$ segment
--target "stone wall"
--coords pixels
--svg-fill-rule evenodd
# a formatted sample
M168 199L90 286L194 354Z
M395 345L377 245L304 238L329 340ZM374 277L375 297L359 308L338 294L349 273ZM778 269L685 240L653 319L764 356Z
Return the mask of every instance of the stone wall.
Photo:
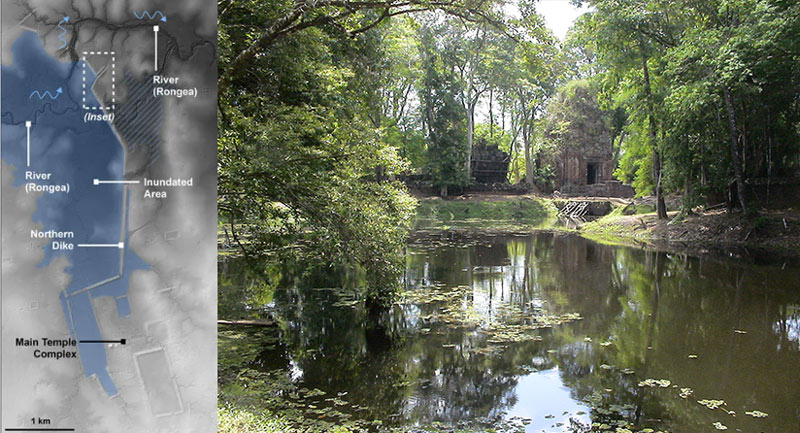
M471 163L471 173L476 183L487 185L507 183L508 168L510 163L510 156L506 153L498 149L498 146L488 146L481 140L473 147Z
M595 145L576 150L563 150L557 155L555 163L556 171L555 189L563 194L616 197L631 197L635 194L631 187L613 179L614 161L610 149L605 149L599 145ZM595 164L596 173L593 184L589 184L589 164Z
M599 183L588 185L567 185L558 192L564 195L571 196L585 196L608 197L630 198L635 195L635 191L631 186L616 180L607 180Z

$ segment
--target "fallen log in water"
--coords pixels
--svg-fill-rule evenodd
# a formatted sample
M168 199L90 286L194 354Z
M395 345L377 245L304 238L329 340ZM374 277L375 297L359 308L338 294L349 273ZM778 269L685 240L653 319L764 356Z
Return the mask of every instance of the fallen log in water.
M251 320L218 320L216 323L224 325L232 325L255 326L262 326L266 327L271 326L276 326L276 323L274 321L267 319L253 319Z

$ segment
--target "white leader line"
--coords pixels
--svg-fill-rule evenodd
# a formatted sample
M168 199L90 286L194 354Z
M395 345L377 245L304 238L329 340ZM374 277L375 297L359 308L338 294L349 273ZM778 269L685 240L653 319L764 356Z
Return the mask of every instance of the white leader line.
M93 179L93 185L108 184L138 184L141 182L138 180L105 180Z
M79 244L76 246L80 247L84 247L105 248L115 248L124 249L124 242L118 242L120 243L108 244Z
M32 123L31 121L26 121L25 124L27 132L27 167L30 167L30 134Z
M155 25L157 26L153 26L154 36L154 69L157 73L158 69L158 38L159 26Z

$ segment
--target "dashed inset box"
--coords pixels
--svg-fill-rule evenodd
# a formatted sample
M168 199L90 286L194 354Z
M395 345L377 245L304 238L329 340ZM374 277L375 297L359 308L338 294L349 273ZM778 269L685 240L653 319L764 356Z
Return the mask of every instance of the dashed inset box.
M82 59L82 106L84 110L115 110L116 102L116 56L114 51L84 51ZM87 100L86 96L87 86L86 80L87 60L87 56L111 56L111 105L105 107L101 104L97 106L88 106L86 102Z

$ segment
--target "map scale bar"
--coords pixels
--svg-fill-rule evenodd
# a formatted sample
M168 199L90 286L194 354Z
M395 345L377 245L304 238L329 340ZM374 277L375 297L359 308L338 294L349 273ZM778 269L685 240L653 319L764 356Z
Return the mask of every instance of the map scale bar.
M39 432L50 431L75 431L75 429L73 428L7 428L3 430L6 431L30 431L34 432L39 431Z

